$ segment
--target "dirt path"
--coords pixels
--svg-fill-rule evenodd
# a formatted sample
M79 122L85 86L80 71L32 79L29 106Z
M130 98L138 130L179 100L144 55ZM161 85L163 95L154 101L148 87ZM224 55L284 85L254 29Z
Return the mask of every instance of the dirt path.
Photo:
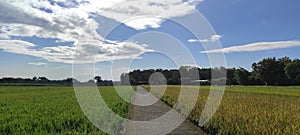
M129 119L140 122L129 122L127 126L125 134L136 135L149 134L153 135L160 134L194 134L198 134L205 135L199 128L187 121L178 113L172 109L167 105L159 100L158 98L141 87L137 86L137 93L134 98L134 103L140 105L132 105L130 111ZM157 100L157 103L147 106L139 106L142 104L146 105L148 103L152 103ZM149 122L150 123L146 123L146 121Z

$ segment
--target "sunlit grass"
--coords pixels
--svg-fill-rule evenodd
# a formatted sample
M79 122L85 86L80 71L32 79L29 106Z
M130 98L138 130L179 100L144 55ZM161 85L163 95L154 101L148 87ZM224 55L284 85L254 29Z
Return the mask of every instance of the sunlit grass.
M98 129L89 121L81 110L76 98L73 87L47 86L0 86L0 133L3 134L105 134L100 130ZM130 104L124 101L118 96L113 87L99 87L101 95L102 95L110 108L121 116L127 118ZM112 126L112 130L114 130Z
M201 128L209 134L300 134L300 87L277 87L255 86L227 86L221 104L212 119ZM209 93L210 87L208 86L200 86L198 100L196 106L188 117L189 120L196 124L197 124L203 110ZM162 99L163 101L172 106L176 103L178 95L180 91L180 86L168 86L168 87ZM197 86L182 86L187 88L192 87L199 87ZM150 89L149 85L144 88ZM184 102L188 102L188 99Z

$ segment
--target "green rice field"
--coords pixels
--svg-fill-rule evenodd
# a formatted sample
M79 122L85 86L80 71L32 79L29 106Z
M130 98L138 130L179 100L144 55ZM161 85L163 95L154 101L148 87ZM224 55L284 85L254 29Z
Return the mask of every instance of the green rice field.
M91 123L81 110L78 104L73 87L69 86L0 86L0 133L3 134L106 134ZM247 86L227 86L221 104L216 113L209 122L200 128L208 134L286 134L300 134L300 87L295 86L285 87ZM99 91L112 110L121 116L127 119L130 104L121 99L114 90L114 87L99 87ZM199 95L197 103L190 115L186 114L182 111L183 115L188 115L188 119L192 122L197 125L201 114L206 102L210 87L206 86L200 86L199 91ZM163 101L171 106L175 104L180 90L180 86L168 86L166 91L162 98ZM111 124L112 133L116 125ZM186 88L199 86L182 86ZM150 89L149 85L143 87ZM119 87L130 88L126 86Z
M0 134L104 134L101 130L97 129L86 117L82 111L77 101L73 87L69 86L68 87L58 86L0 86ZM113 87L99 87L100 93L108 104L116 113L125 118L127 117L130 104L124 101L118 96ZM114 130L114 124L111 125L111 130ZM130 87L124 87L125 89Z

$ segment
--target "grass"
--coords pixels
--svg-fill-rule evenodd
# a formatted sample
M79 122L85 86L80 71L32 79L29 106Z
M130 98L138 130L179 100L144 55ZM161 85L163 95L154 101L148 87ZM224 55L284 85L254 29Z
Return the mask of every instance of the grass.
M221 104L212 119L201 128L209 134L273 134L300 134L300 87L295 86L289 87L276 87L254 86L227 86ZM205 105L209 92L209 86L201 86L199 89L199 93L198 100L194 109L188 116L188 119L194 123L197 124ZM166 91L162 98L163 101L172 106L176 103L178 95L180 91L180 86L168 86ZM182 86L186 88L199 86ZM149 90L150 86L143 86ZM188 115L182 111L183 115ZM184 102L188 102L188 98L187 100Z
M74 92L73 87L51 86L0 86L0 133L3 134L106 134L94 126L86 117L79 106ZM118 96L113 87L99 87L100 92L110 108L122 117L126 118L128 114L130 104L124 101ZM115 125L111 125L111 130L114 130ZM124 87L124 89L128 89L130 87ZM118 124L117 120L114 124Z
M0 133L3 134L105 134L91 123L86 117L79 107L74 91L72 87L54 86L0 86ZM227 86L223 98L222 102L213 118L201 128L209 134L300 134L300 87L293 86L289 87L243 86ZM128 116L129 106L130 104L124 101L118 96L113 87L99 87L101 93L108 105L114 112L125 118ZM194 123L197 124L206 102L210 87L202 85L199 89L199 95L197 103L192 112L188 115L188 119ZM162 100L171 106L175 104L180 90L180 86L168 86ZM112 132L117 128L118 121L115 121L108 132ZM196 88L199 86L183 86L188 88L192 87ZM127 89L130 87L123 87L122 88ZM149 89L149 86L143 86ZM185 116L186 115L183 110L182 112ZM185 102L189 102L188 98Z

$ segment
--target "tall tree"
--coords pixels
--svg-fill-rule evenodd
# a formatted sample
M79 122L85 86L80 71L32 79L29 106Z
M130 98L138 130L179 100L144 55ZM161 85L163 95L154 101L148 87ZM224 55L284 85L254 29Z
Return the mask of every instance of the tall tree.
M234 68L230 68L232 69L227 69L227 75L226 84L229 85L234 85L238 84L234 76L234 73L236 69Z
M129 85L130 83L129 77L129 73L123 73L122 75L121 73L121 77L120 80L121 78L121 83L124 85Z
M97 83L101 82L102 80L100 76L95 76L94 79Z
M289 78L293 85L300 85L300 60L298 59L296 59L294 60L285 67L285 72L288 78Z
M263 82L268 85L285 85L286 81L287 80L282 79L285 75L285 70L284 72L285 65L283 62L277 61L274 57L272 58L268 58L264 59L261 61L252 65L253 70L259 74L259 76Z
M251 73L250 71L251 75L249 78L249 85L264 85L265 84L261 79L258 73L256 72L258 71L253 70Z
M39 76L38 81L45 82L49 82L50 80L48 78L44 77L40 77Z
M279 75L280 80L278 84L276 85L290 85L291 83L291 82L287 75L285 71L285 68L288 67L286 66L292 62L292 60L288 57L284 57L279 59L278 60L280 67L280 74L279 72L280 77Z
M235 70L234 73L234 77L235 79L239 85L249 85L249 78L251 74L250 73L250 72L245 69L240 67L240 68Z
M31 79L35 82L35 80L36 82L38 78L35 76Z

